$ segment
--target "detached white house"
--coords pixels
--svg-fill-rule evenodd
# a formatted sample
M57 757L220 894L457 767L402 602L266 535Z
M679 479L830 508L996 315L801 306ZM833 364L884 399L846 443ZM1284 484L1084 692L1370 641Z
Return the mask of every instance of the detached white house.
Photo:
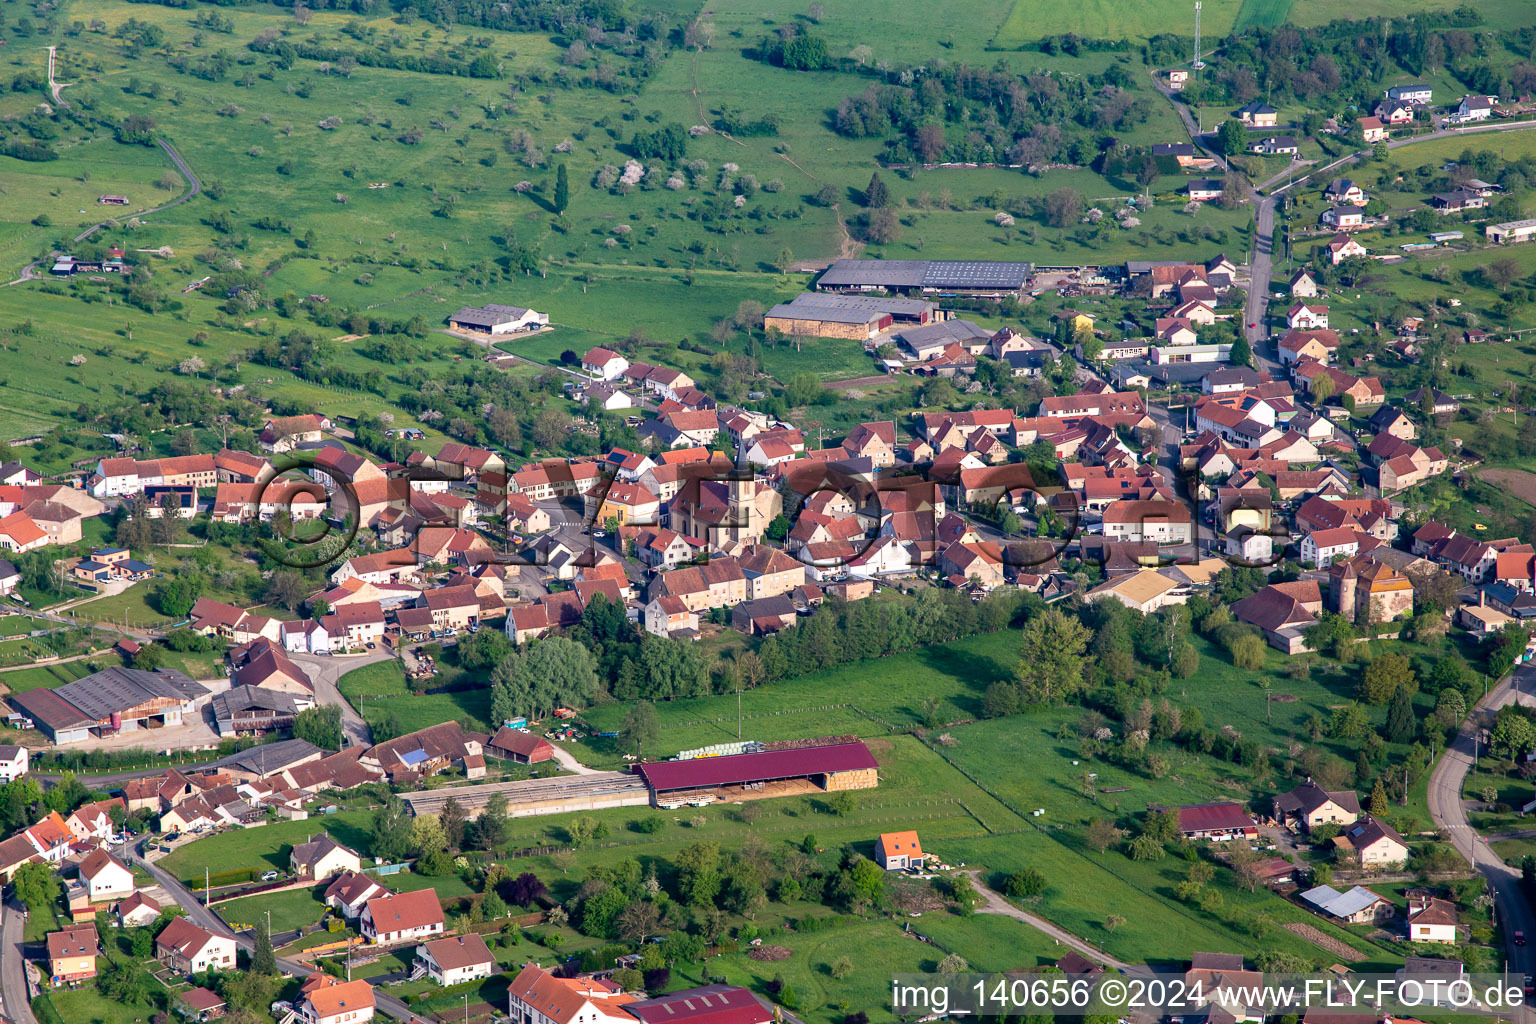
M444 932L444 914L434 888L386 896L374 896L367 901L360 919L360 930L364 938L373 943L389 944L438 936Z
M1451 901L1431 896L1424 893L1414 893L1408 897L1408 920L1407 925L1409 942L1433 942L1454 944L1457 940L1457 913L1455 905Z
M464 935L444 938L421 944L416 951L418 962L430 978L444 986L490 977L495 967L495 960L479 933L470 932Z
M156 958L180 973L193 974L212 969L233 969L236 965L236 944L234 939L216 935L194 924L185 917L178 917L169 922L156 938Z
M348 871L334 878L322 897L326 905L336 910L348 921L357 919L362 912L368 900L378 896L392 895L391 891L369 876L357 871Z
M302 844L295 845L291 850L290 867L298 878L319 882L345 872L357 872L362 868L359 855L323 834Z
M630 364L627 358L618 353L603 347L594 347L583 356L581 362L582 371L589 376L605 381L612 381L622 376Z
M78 869L79 877L92 904L109 902L131 896L136 888L132 872L113 856L102 849L97 849L81 862Z
M0 783L8 783L26 774L29 769L29 750L25 746L17 745L0 745Z

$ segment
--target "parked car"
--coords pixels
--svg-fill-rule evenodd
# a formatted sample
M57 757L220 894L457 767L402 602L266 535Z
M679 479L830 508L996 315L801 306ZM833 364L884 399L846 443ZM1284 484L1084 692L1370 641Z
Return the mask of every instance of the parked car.
M264 873L260 876L260 881L267 882L278 880L279 874L276 870L271 870Z

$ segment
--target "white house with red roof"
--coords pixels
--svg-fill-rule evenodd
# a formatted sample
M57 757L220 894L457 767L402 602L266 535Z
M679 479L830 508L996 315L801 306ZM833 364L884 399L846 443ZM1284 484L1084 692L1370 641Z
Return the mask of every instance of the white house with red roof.
M611 381L622 377L630 365L629 361L622 355L604 347L593 347L581 358L581 367L584 373L603 381Z
M1329 328L1329 306L1323 305L1297 303L1287 311L1287 325L1292 330L1303 330L1308 331Z

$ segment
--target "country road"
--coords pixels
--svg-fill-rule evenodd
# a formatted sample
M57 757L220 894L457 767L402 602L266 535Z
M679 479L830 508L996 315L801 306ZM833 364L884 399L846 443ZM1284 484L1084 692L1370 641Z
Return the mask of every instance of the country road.
M55 109L68 109L68 104L61 99L60 91L70 83L58 83L56 79L56 63L57 55L55 46L48 46L47 78L49 91Z
M1536 667L1519 666L1479 701L1432 772L1428 784L1428 808L1435 825L1449 834L1454 847L1487 881L1495 896L1497 912L1505 935L1508 970L1514 975L1536 974L1536 947L1513 945L1513 931L1522 931L1528 936L1536 935L1536 916L1522 889L1520 871L1507 865L1497 858L1468 822L1462 791L1467 774L1472 769L1480 732L1490 725L1499 708L1517 701L1522 684L1528 692L1536 688Z
M141 219L187 202L202 192L201 182L179 153L165 139L156 139L156 144L168 155L172 162L188 183L189 187L185 193L159 206L137 212L131 216ZM100 221L73 238L75 242L83 241L106 225L109 221Z
M981 906L977 908L977 913L992 914L1011 917L1035 929L1092 960L1122 971L1145 970L1105 954L1088 942L1040 917L1026 912L1009 903L1003 895L990 888L982 879L980 869L971 869L964 872L971 877L982 900Z
M1258 368L1276 372L1280 369L1263 349L1268 330L1266 319L1273 274L1275 209L1280 195L1312 178L1358 161L1362 154L1356 151L1321 167L1314 167L1266 194L1262 192L1281 177L1288 177L1296 171L1298 162L1256 186L1254 249L1250 261L1250 280L1244 318L1244 335L1252 348ZM1536 120L1511 123L1490 123L1461 128L1441 128L1421 136L1387 142L1390 150L1431 140L1480 133L1536 129ZM1169 102L1181 120L1192 142L1210 155L1222 170L1231 170L1224 157L1205 143L1185 103L1180 102L1178 92L1167 87L1154 70L1153 85Z

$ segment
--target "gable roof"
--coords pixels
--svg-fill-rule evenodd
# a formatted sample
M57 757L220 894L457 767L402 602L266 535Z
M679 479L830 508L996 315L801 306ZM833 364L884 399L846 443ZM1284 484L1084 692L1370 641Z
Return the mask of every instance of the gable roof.
M494 964L494 958L483 939L478 933L470 932L463 935L435 940L422 944L422 948L443 970L452 970L489 963Z
M376 931L393 932L413 930L443 923L444 919L443 911L435 890L430 888L405 893L373 896L367 902L366 911L373 922Z

